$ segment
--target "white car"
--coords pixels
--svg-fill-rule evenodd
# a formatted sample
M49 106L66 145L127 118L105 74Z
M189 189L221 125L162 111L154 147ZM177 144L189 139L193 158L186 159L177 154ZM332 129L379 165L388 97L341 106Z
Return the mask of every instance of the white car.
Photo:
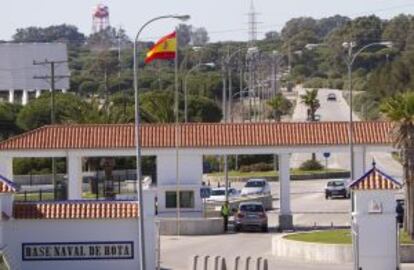
M209 202L224 202L225 200L225 187L222 187L218 188L212 188L211 191L209 199L208 197L207 200ZM239 191L234 188L230 187L228 189L228 195L229 199L233 199L239 196Z
M266 179L249 179L246 183L241 192L242 197L243 196L256 195L270 195L271 191L270 186Z

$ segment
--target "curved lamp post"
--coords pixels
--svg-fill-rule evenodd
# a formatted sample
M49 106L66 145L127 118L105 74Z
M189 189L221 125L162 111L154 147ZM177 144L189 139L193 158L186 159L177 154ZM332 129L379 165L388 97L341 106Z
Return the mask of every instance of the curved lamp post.
M352 49L356 46L355 42L345 42L342 44L344 48L348 49L347 58L346 56L345 60L347 67L348 73L349 95L350 93L349 102L349 108L350 106L349 115L349 128L348 133L349 138L350 164L350 180L353 181L355 176L354 168L354 164L353 137L353 100L352 77L352 71L353 65L356 59L362 52L368 48L375 46L385 46L389 48L393 47L393 43L389 41L382 41L380 42L376 42L370 43L364 46L354 53Z
M202 66L213 67L211 68L215 67L215 64L211 62L207 63L199 63L193 67L186 73L184 81L184 111L185 123L189 122L188 121L188 87L187 89L188 77L189 75L200 67Z
M162 16L159 16L152 19L143 24L137 33L134 40L133 61L134 81L135 103L135 132L136 154L136 167L137 183L137 187L139 206L139 228L138 232L139 238L139 254L140 258L139 269L142 270L146 270L145 254L145 250L143 210L142 186L141 177L142 179L141 162L141 156L140 133L139 99L138 90L138 80L137 45L139 37L144 28L153 22L158 20L167 19L177 19L183 21L189 20L190 16L188 15L166 15Z

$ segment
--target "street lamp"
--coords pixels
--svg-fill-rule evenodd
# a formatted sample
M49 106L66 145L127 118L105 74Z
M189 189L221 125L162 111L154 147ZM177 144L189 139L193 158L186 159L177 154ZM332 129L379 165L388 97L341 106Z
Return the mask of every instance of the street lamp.
M354 155L353 146L354 148L353 141L353 100L352 77L352 68L354 63L356 59L362 52L368 48L375 46L384 46L390 48L393 46L393 43L389 41L382 41L380 42L376 42L370 43L364 46L354 53L352 49L356 46L356 42L345 42L341 45L346 49L348 49L347 57L345 59L348 71L349 101L349 108L350 106L349 115L349 127L348 134L349 138L350 164L350 180L353 181L354 179Z
M190 16L188 15L166 15L162 16L159 16L152 19L143 24L137 33L134 42L133 68L134 74L133 78L134 80L135 104L135 132L136 154L136 167L137 185L139 208L139 224L138 228L139 242L139 251L140 259L139 270L146 270L145 253L144 227L143 212L142 182L141 181L142 176L141 165L141 156L140 133L139 129L140 125L139 105L138 84L138 73L137 52L138 50L137 45L139 37L144 28L151 23L158 20L167 19L177 19L183 21L189 20Z
M214 68L215 66L215 64L211 62L207 63L200 63L191 68L186 74L185 76L184 83L184 111L185 123L189 122L188 121L188 92L187 88L188 78L191 73L199 68L199 67L204 66Z

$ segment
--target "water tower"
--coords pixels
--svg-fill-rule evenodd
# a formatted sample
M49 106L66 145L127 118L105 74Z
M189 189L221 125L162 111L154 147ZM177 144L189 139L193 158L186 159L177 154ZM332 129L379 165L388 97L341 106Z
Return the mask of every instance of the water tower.
M109 8L106 6L102 4L98 4L93 10L92 15L92 32L95 33L99 32L109 27L110 26L109 19Z

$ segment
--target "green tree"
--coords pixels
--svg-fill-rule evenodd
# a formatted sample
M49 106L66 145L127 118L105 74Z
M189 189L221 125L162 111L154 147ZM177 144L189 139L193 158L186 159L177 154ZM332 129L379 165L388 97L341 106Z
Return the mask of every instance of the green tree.
M305 94L300 96L301 100L301 102L307 106L308 108L308 119L311 121L315 121L316 117L315 117L317 109L321 108L320 107L320 103L318 97L318 89L315 89L311 90L306 90L306 92Z
M394 124L393 132L394 144L400 151L404 173L405 187L405 193L406 207L404 224L406 230L412 239L414 240L414 92L406 92L408 93L399 94L393 97L386 99L381 106L381 110L389 120L391 120Z
M30 102L19 111L16 122L19 128L25 130L29 130L43 126L51 123L51 110L50 93L44 93L38 98ZM69 93L68 94L56 93L55 96L55 115L56 123L78 123L85 117L83 112L91 110L91 106L86 102L74 95Z
M221 109L214 101L205 97L197 96L191 96L190 94L188 101L188 118L190 122L220 122L222 118L222 114ZM181 102L181 109L185 105Z
M80 33L76 26L63 24L59 25L50 26L45 28L37 27L19 28L13 36L13 41L18 42L65 42L69 45L74 46L79 46L83 45L86 39L84 34Z
M21 105L6 103L0 103L0 141L6 139L11 136L18 134L20 132L20 128L16 125L16 121L17 115L21 108Z
M278 122L280 122L282 116L287 114L291 111L292 107L292 103L281 94L279 92L273 99L269 100L267 104L269 105L272 110L272 117Z

